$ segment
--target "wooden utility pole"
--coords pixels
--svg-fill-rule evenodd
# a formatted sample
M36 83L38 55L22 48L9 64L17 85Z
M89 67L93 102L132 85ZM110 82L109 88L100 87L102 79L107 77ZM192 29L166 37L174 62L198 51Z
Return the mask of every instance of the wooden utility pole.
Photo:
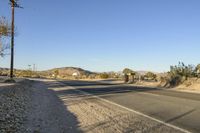
M10 71L10 77L12 80L13 76L14 62L14 19L15 7L15 3L14 5L15 1L13 0L11 1L12 15L12 26L11 31L12 29L11 34L11 56Z
M11 33L11 56L10 71L10 78L13 79L13 75L14 63L14 38L15 30L14 32L15 27L14 23L15 17L15 8L22 8L17 2L17 0L10 0L11 7L12 11L12 18Z

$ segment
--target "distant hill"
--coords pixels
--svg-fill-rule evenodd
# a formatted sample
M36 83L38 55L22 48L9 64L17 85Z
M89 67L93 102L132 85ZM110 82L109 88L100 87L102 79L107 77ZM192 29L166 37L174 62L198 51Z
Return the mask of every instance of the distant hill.
M2 68L0 67L1 72L2 71L9 70L9 68Z
M80 75L84 75L95 74L95 72L90 72L92 71L85 70L81 68L75 67L64 67L60 68L56 68L45 71L46 72L51 73L55 73L57 71L61 77L63 75L68 76L66 75L71 76L75 73L76 73Z

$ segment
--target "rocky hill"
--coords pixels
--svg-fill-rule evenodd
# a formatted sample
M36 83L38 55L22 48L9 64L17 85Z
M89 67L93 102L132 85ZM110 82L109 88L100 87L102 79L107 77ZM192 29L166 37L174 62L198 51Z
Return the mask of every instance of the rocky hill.
M68 76L72 76L74 74L83 75L87 75L94 74L96 73L87 70L81 69L83 68L73 67L64 67L60 68L57 68L51 69L45 72L52 73L58 73L61 77L63 75Z

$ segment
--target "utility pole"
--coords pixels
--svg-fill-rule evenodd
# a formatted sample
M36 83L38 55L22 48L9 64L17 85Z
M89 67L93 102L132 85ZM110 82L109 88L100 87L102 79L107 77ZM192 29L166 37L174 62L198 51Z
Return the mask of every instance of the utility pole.
M14 26L15 12L15 8L22 8L17 2L17 0L10 0L11 7L12 11L12 18L11 33L11 56L10 71L10 78L13 79L13 75L14 63L14 38L15 30L14 32L15 24Z
M28 70L31 71L32 71L31 66L32 65L28 65Z
M37 71L36 70L35 64L33 64L33 72Z
M13 78L13 74L14 62L14 17L15 9L14 11L15 6L14 8L14 2L15 4L14 0L12 0L11 6L12 10L12 26L11 31L12 29L11 34L11 56L10 71L10 78L12 79Z

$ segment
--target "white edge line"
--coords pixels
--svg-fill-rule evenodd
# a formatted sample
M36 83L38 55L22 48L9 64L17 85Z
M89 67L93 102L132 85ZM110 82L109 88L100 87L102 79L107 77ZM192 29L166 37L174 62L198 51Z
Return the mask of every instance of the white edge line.
M173 125L169 123L167 123L158 119L152 117L142 113L129 108L125 107L121 105L110 101L99 97L83 91L79 90L74 90L77 91L78 91L91 96L100 100L111 104L119 107L134 113L147 118L162 124L175 129L185 133L191 133L191 132L185 129L183 129L174 125ZM75 87L69 86L67 86L73 89L75 89ZM63 82L62 84L64 84Z

